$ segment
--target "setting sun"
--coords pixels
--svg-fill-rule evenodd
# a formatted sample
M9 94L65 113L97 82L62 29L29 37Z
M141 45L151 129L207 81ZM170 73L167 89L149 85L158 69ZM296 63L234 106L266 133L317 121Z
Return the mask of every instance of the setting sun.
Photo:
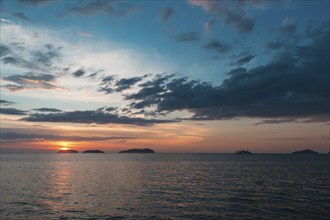
M69 145L70 147L70 143L65 141L60 141L62 142L58 142L59 147L60 145L60 150L69 150L70 149Z

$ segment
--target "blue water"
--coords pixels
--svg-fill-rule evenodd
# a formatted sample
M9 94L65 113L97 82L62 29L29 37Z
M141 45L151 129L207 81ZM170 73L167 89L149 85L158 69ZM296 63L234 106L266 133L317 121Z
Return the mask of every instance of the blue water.
M330 215L330 166L329 155L254 154L250 155L215 154L1 154L1 196L0 219L14 220L74 219L257 219L327 219Z

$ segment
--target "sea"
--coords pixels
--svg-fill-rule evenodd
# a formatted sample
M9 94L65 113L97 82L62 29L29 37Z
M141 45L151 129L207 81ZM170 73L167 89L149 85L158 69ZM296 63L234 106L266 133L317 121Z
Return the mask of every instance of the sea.
M67 220L84 219L88 220L137 219L330 219L330 165L329 154L307 155L279 154L259 154L245 155L223 154L118 154L55 154L1 154L1 180L0 220L50 220L54 219Z

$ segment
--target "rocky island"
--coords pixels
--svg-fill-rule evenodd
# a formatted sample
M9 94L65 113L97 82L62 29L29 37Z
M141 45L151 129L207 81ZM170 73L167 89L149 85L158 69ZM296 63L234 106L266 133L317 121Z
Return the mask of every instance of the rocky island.
M235 154L243 155L247 155L252 154L250 151L246 150L239 150L241 151L236 151Z
M76 150L70 149L66 150L61 150L56 153L80 153Z
M296 151L292 153L294 154L318 154L318 152L308 149L304 149L306 150Z
M119 153L155 153L155 151L151 149L147 148L143 148L145 149L131 149L118 152Z
M104 151L98 150L85 150L87 151L83 151L83 153L104 153Z

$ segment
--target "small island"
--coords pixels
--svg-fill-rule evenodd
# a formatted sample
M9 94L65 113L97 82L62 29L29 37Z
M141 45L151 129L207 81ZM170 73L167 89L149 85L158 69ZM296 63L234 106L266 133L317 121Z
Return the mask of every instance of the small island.
M294 154L318 154L318 152L308 149L304 149L306 150L296 151L292 153Z
M56 153L79 153L77 150L69 149L65 150L61 150Z
M83 151L83 153L104 153L104 151L98 150L85 150L87 151Z
M131 149L118 152L119 153L155 153L155 151L151 149L147 148L143 148L145 149Z
M243 155L247 155L252 154L250 151L246 150L239 150L241 151L236 151L235 154Z

